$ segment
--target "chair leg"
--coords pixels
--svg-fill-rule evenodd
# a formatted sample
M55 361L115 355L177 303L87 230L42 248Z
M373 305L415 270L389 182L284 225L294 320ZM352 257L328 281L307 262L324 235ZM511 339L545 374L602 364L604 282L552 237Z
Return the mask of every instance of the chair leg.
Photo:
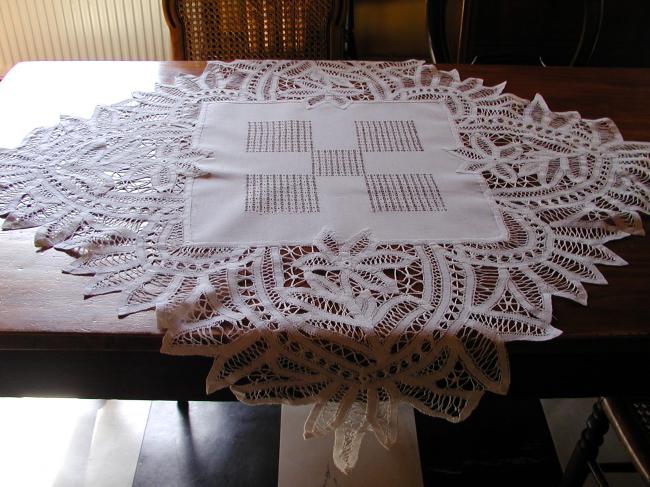
M589 467L592 474L595 480L599 487L610 487L610 486L601 467L595 460L594 460L589 462Z
M354 28L354 0L349 0L346 15L345 29L344 32L345 40L344 55L345 59L357 59L357 53Z
M177 409L184 415L188 415L189 413L189 402L187 401L177 401Z
M594 404L592 412L587 420L586 425L567 465L561 482L559 487L581 487L595 462L599 449L603 442L604 436L609 428L609 422L602 408L601 400L600 399ZM604 480L604 476L603 478L597 480Z

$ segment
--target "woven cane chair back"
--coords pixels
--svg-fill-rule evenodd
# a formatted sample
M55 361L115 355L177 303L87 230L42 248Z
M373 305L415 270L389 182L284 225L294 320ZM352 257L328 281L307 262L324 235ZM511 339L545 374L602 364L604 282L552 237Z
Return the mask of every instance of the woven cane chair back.
M345 21L347 10L347 0L163 0L163 9L170 30L174 59L178 60L287 59L335 59L343 57Z

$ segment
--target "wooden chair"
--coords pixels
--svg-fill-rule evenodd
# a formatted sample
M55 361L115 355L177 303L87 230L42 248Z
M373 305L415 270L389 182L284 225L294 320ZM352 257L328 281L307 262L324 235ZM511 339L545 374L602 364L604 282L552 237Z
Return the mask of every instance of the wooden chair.
M604 10L604 0L559 0L539 2L534 0L461 0L453 2L449 0L426 0L427 24L431 56L434 63L545 64L580 66L588 65L598 41L602 25Z
M345 23L348 10L348 0L162 0L165 17L170 30L174 60L291 59L335 59L343 57L345 40Z
M608 397L597 401L578 442L566 467L560 487L582 487L590 471L600 487L609 487L604 472L638 472L646 484L650 486L650 398L612 398ZM599 449L603 442L604 435L611 425L616 432L621 442L632 458L632 463L600 463L596 461Z

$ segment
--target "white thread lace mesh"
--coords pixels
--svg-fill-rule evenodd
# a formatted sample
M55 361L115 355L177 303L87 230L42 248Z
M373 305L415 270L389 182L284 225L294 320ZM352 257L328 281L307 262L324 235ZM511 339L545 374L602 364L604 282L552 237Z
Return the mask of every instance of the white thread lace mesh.
M162 352L214 356L214 365L207 380L209 392L228 386L243 403L314 404L304 432L307 437L335 431L335 463L343 472L354 466L363 435L370 429L385 447L395 442L397 402L406 401L424 413L457 422L468 416L486 390L503 394L508 390L509 374L505 343L512 340L547 340L560 333L551 326L551 294L587 303L582 282L606 283L594 264L621 265L625 263L604 246L607 241L643 232L638 212L649 212L650 143L625 142L610 119L582 120L577 112L552 113L539 95L530 102L502 92L503 86L485 87L479 79L460 80L457 72L442 72L416 61L398 63L290 61L284 62L238 61L231 63L211 62L200 77L180 75L172 86L159 85L154 93L135 93L132 99L109 107L98 107L91 119L63 118L57 127L34 130L16 150L0 150L0 208L6 229L37 227L36 246L63 250L76 258L66 272L94 276L86 295L122 291L120 315L156 308L159 326L166 331ZM220 247L187 243L183 233L187 182L202 173L194 164L210 155L192 149L191 138L202 103L223 100L303 100L309 107L328 102L343 107L356 100L414 100L445 104L450 114L462 172L481 174L508 230L508 237L500 243L394 245L380 242L364 231L344 243L325 229L310 246Z

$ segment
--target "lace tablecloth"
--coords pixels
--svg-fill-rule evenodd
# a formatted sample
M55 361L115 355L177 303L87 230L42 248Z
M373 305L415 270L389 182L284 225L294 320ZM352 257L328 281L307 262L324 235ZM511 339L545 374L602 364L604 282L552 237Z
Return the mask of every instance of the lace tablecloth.
M175 82L113 106L98 107L90 120L63 117L59 126L34 130L16 150L0 150L0 208L6 229L37 227L36 246L57 248L76 257L66 272L94 276L86 295L122 291L120 315L155 309L159 326L166 331L162 352L215 357L207 382L208 393L228 386L243 403L314 404L304 436L335 432L335 462L343 471L353 468L364 433L371 430L385 447L395 442L397 404L405 401L424 413L458 422L469 415L485 391L507 393L509 374L505 343L512 340L547 340L561 333L551 325L551 295L587 302L583 283L606 283L595 264L620 265L626 263L605 247L607 241L643 232L638 212L649 212L650 143L624 142L612 120L582 120L577 112L552 113L539 95L531 102L502 92L504 85L485 87L479 79L460 80L456 72L443 72L419 62L238 61L209 63L201 77L180 75Z

